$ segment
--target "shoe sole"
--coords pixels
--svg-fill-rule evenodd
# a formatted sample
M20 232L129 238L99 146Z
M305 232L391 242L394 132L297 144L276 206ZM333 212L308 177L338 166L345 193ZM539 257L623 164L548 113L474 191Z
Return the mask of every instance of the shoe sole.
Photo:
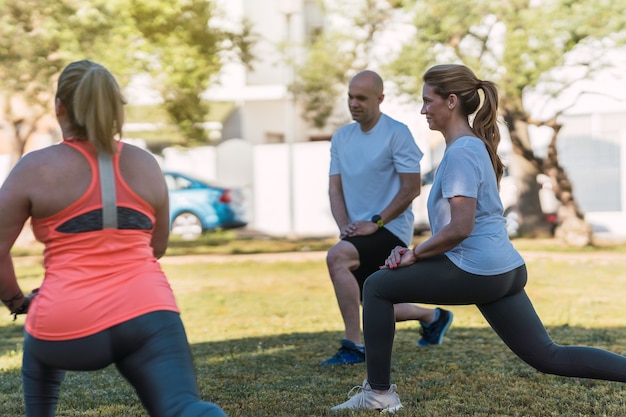
M354 365L365 362L365 360L361 360L363 361L353 362L342 362L330 363L322 362L318 365L322 367L341 366L350 365Z
M381 410L380 414L395 414L395 412L399 411L399 410L404 408L401 403L396 406L392 407Z

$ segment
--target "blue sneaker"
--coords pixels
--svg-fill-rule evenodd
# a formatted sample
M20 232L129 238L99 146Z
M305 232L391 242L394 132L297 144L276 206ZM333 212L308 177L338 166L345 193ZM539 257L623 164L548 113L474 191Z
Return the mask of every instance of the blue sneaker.
M418 340L417 345L420 346L439 345L442 343L444 335L453 320L453 313L447 310L437 308L439 311L439 318L433 323L426 325L422 323L421 325L420 334L423 336Z
M360 363L365 361L365 354L363 348L357 347L355 343L350 340L346 339L341 339L341 346L337 352L334 356L320 363L320 366L324 366L343 365Z

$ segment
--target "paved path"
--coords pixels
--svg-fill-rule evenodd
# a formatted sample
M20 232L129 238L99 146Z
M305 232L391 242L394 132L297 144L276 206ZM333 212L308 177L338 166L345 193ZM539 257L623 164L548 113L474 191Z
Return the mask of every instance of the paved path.
M229 263L253 261L254 262L296 262L319 261L323 261L326 255L326 251L304 251L302 252L290 252L268 253L248 254L226 255L215 255L211 254L203 255L173 256L165 256L159 261L163 264L173 265L194 262L217 263Z

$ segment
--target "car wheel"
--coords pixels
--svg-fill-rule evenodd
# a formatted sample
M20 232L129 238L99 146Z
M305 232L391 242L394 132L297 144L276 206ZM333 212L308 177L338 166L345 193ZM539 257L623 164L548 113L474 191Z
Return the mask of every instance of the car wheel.
M505 210L504 215L506 222L506 227L509 237L515 237L519 235L519 227L520 229L519 216L516 207L510 207Z
M176 216L172 222L171 233L180 237L185 240L194 240L200 237L203 231L200 219L195 215L187 211Z

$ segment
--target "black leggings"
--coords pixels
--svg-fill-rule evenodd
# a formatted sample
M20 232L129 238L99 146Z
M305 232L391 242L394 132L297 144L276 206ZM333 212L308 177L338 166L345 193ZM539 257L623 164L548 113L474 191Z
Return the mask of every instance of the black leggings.
M178 314L170 311L158 311L146 314L88 337L65 341L46 341L35 338L25 332L22 373L27 417L54 417L60 388L66 370L87 371L102 369L113 362L124 377L132 384L151 417L226 417L225 413L215 404L200 401L191 354L183 325Z
M390 385L392 348L395 332L394 304L408 302L448 305L461 305L476 304L487 321L508 347L525 362L539 371L556 375L626 382L626 358L598 348L575 346L562 346L553 342L536 313L524 290L527 279L527 268L523 266L504 274L493 276L484 276L467 273L456 266L444 254L415 263L411 266L390 270L382 270L375 273L366 280L364 289L363 312L363 323L368 381L374 389L387 390Z

